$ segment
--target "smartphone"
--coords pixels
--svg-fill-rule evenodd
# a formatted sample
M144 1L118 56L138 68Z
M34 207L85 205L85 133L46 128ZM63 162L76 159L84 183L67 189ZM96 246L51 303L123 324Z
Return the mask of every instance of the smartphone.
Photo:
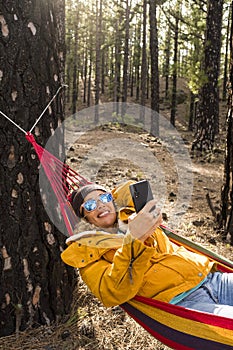
M136 212L138 212L144 207L147 202L153 199L153 196L151 188L149 183L148 180L143 180L131 185L130 186L130 190L131 194L134 204Z

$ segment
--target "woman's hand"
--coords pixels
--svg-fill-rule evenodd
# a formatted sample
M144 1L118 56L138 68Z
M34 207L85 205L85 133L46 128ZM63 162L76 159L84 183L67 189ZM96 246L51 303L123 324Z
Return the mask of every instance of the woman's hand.
M139 213L131 215L129 218L129 230L132 236L144 242L148 237L152 235L155 230L162 222L162 216L160 208L156 208L156 201L154 200L150 200L143 208Z

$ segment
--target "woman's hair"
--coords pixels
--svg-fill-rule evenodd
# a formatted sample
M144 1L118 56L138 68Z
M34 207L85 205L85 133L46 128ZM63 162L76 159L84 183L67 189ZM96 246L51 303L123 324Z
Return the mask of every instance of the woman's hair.
M79 188L77 191L73 191L69 200L75 212L78 217L83 217L83 210L80 210L80 209L85 197L90 193L97 190L100 190L104 192L108 192L107 189L100 185L96 184L89 184Z

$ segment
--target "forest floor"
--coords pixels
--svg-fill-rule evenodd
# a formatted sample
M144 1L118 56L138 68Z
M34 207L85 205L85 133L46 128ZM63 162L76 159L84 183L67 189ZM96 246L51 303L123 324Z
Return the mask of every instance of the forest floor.
M118 307L105 309L99 301L94 298L78 278L79 282L75 295L72 314L64 322L48 327L41 327L35 330L30 330L14 335L0 339L0 349L26 350L85 350L163 350L170 349L154 339ZM197 158L190 156L192 165L193 183L193 189L190 184L191 199L187 210L183 213L181 221L176 229L180 234L230 259L232 255L233 250L228 241L222 241L222 237L206 196L209 195L215 212L219 211L221 202L220 198L223 181L224 160L225 154L224 150L225 134L226 103L223 103L221 109L221 130L216 145L215 151L210 154ZM169 209L175 204L178 188L182 184L178 183L177 175L171 169L169 156L162 142L145 132L137 133L129 128L118 125L110 125L85 133L71 149L69 155L69 161L73 167L79 168L79 163L88 157L88 152L102 140L116 138L120 141L122 137L133 140L138 140L152 151L164 167L167 187L167 202L163 209L164 218L169 220ZM135 165L130 163L129 159L119 159L108 162L102 166L98 173L96 180L110 188L117 183L128 178L139 180L144 176ZM178 106L177 119L177 128L189 152L194 135L187 131L186 104L184 103ZM169 111L164 105L161 113L169 119Z

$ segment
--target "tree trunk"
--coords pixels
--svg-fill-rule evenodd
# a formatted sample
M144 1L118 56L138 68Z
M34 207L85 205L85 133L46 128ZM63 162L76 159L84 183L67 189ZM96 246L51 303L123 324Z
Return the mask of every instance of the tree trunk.
M104 96L105 92L105 64L106 66L105 57L105 51L103 48L102 52L101 61L101 94L103 94Z
M188 129L189 131L193 131L193 127L196 113L196 100L197 96L191 92L190 93L190 98L189 115L189 122Z
M88 75L88 79L87 96L87 106L90 107L91 105L91 97L92 79L93 61L93 41L92 36L90 36L89 45L89 58ZM91 21L90 23L90 31L94 30L93 29L93 26Z
M120 55L121 48L121 44L119 26L119 20L117 17L116 21L116 25L115 42L115 70L114 89L114 102L119 102L120 100L121 80L121 74L120 76L121 68L121 53ZM119 112L119 104L117 103L113 106L116 107L116 110L114 111L118 116Z
M233 246L233 166L232 168L233 160L233 93L232 89L233 83L233 26L231 23L230 44L230 68L229 85L232 87L229 91L228 104L229 108L227 118L227 130L226 149L225 158L224 177L222 189L221 194L221 211L219 221L219 225L223 232L223 238L227 237L227 233L230 233L231 237L231 243Z
M77 20L75 24L74 35L74 44L73 63L73 79L72 84L73 82L72 91L72 113L75 118L76 110L78 109L76 108L77 104L78 96L78 17L79 17L77 13Z
M152 111L151 122L151 134L159 136L159 121L158 117L159 109L159 82L158 59L158 37L157 30L156 7L156 0L149 0L149 4L150 32L150 44L151 66L151 107Z
M84 72L83 89L83 103L86 103L87 97L87 79L88 63L88 58L87 45L85 49L84 67Z
M174 55L173 64L172 83L172 90L171 109L171 114L170 121L173 126L175 126L175 121L177 105L177 71L178 61L177 57L178 55L178 51L179 23L179 12L177 12L176 15L175 24L174 43Z
M66 37L66 53L68 57L71 55L71 38L70 29ZM71 60L66 59L66 77L68 82L71 81ZM69 107L70 101L70 86L68 86L66 90L66 103Z
M150 59L151 61L150 57L148 57L147 62L147 87L146 98L149 99L150 89L150 72L149 74L150 68Z
M230 25L231 21L231 12L232 14L231 6L229 6L229 13L227 27L226 37L225 44L225 55L224 66L223 83L223 88L222 97L223 101L225 101L227 97L227 82L228 76L227 78L228 70L228 58L229 40Z
M126 0L125 19L125 31L124 50L123 70L123 84L122 103L123 101L122 108L122 116L126 115L125 114L125 107L126 109L125 103L127 102L128 90L128 72L129 52L129 19L130 9L129 0Z
M100 84L101 64L101 53L100 46L101 48L102 18L102 0L96 0L96 55L95 76L95 123L97 124L99 120L99 110L100 90Z
M147 78L147 61L146 42L146 37L147 25L146 27L147 19L147 0L143 0L143 25L142 44L142 54L141 73L141 104L142 108L140 110L140 120L144 125L145 117L145 110L146 98Z
M110 98L114 98L114 48L112 45L112 47L108 49L109 53L108 57L110 69L109 84L109 96Z
M165 85L165 100L168 100L169 96L169 78L170 64L170 60L171 42L171 31L169 26L166 35L166 39L165 46L166 44L165 51L165 63L164 67Z
M107 62L108 64L106 57L106 52L107 50L104 44L104 33L106 33L105 22L103 22L103 24L101 23L102 30L101 31L101 48L102 46L101 53L101 94L105 95L105 75L106 75L108 71Z
M24 134L7 120L0 116L0 246L1 253L0 260L0 336L5 336L34 325L50 323L56 321L69 311L74 283L74 271L63 264L60 258L61 251L64 247L65 236L58 231L50 222L47 214L42 204L39 185L38 160L30 145L25 139ZM24 129L29 130L57 90L63 80L64 70L64 0L36 0L24 3L24 7L20 1L13 0L9 2L1 2L0 7L1 28L0 45L1 74L0 91L0 109ZM61 93L56 101L46 113L36 127L36 137L38 142L44 146L52 131L65 119ZM56 151L64 148L62 134Z
M133 60L131 60L130 63L130 75L129 79L130 85L130 97L133 97L134 95L134 67Z
M223 5L223 0L209 0L208 3L207 19L206 24L206 32L204 54L204 71L206 78L199 95L199 100L196 121L196 130L195 139L192 145L192 150L195 151L202 152L211 151L214 146L215 137L218 132L219 116L219 94L218 81L220 69L221 34Z

